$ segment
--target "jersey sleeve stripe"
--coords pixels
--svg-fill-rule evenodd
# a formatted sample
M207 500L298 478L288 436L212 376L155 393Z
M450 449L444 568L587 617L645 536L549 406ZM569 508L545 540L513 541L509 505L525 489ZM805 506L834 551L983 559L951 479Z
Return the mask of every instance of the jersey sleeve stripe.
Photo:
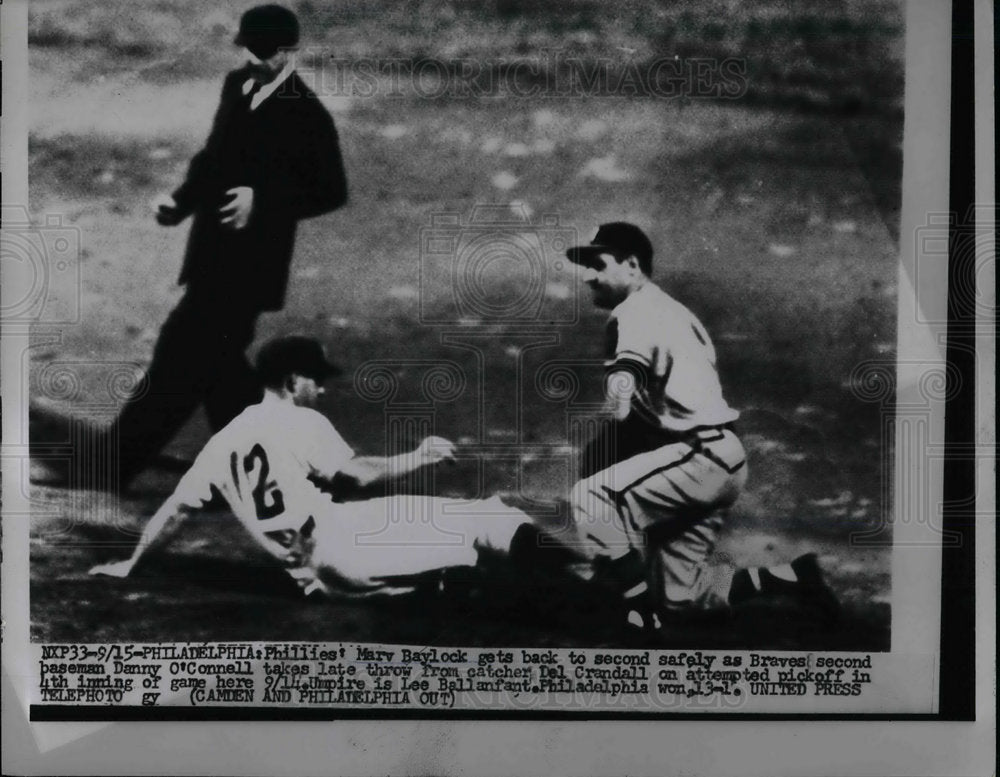
M615 357L606 364L610 366L618 362L629 362L627 361L638 362L648 368L652 363L651 359L646 355L639 352L627 349L624 349L615 353Z

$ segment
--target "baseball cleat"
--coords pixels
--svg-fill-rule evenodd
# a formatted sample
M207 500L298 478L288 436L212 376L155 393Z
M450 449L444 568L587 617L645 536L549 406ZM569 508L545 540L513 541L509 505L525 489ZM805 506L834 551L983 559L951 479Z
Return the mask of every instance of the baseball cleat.
M828 623L833 624L839 620L841 612L840 602L825 581L815 553L809 553L795 559L791 565L798 579L798 588L797 593L800 599L817 609Z
M624 607L618 609L618 624L624 639L624 644L633 647L646 647L655 645L660 639L663 622L654 610L635 602L631 603L626 602Z
M795 574L796 580L785 580L774 575L767 568L741 569L734 574L728 596L729 605L737 606L759 598L781 597L796 601L821 613L829 625L834 623L840 618L840 604L833 592L826 583L815 553L807 553L793 560L790 565Z

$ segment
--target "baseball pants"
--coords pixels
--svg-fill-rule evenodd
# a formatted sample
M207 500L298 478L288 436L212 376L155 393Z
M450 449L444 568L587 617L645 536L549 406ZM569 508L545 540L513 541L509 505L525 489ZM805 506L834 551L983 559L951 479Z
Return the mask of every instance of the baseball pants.
M146 382L124 406L118 417L107 432L109 450L115 451L119 483L124 487L170 441L199 405L204 404L213 431L218 431L249 405L260 400L261 387L244 353L252 341L259 310L234 306L226 301L189 292L172 312L162 327L146 377Z
M578 551L592 563L600 559L616 560L636 550L642 560L647 576L646 582L656 604L669 609L704 605L712 587L706 564L715 545L723 522L720 512L733 503L747 479L745 452L737 436L728 429L713 428L698 432L687 441L675 443L631 457L579 481L572 490L571 499Z
M317 516L310 564L322 580L335 589L348 594L401 593L413 590L407 578L450 567L475 565L482 549L507 554L517 528L532 520L519 509L505 505L496 497L484 500L467 500L405 495L328 505L322 516Z

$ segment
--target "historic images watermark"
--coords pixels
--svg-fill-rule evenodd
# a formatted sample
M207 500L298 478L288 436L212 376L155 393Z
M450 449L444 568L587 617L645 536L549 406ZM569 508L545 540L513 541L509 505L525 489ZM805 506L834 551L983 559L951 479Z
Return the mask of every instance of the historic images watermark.
M398 57L349 59L331 55L324 48L306 48L298 54L299 71L304 81L322 97L353 97L362 98L415 96L422 99L547 98L581 98L590 97L674 99L706 98L735 100L745 96L748 87L747 62L743 58L685 57L676 56L637 58L624 51L620 57L580 57L569 51L548 48L528 57L496 60L466 58Z

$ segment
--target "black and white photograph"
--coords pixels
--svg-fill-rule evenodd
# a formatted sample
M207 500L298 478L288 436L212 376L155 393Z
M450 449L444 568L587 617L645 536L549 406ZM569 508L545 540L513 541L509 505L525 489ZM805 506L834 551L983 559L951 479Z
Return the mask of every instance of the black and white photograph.
M941 643L950 607L945 549L967 543L983 512L973 491L962 529L947 521L945 471L955 450L944 419L963 389L980 413L993 402L970 391L950 354L949 251L965 228L979 269L990 248L974 232L990 208L948 209L948 97L912 108L921 87L948 89L949 12L906 0L631 0L627 3L435 0L125 1L38 0L3 5L26 23L22 157L3 160L4 418L17 417L4 438L4 588L14 555L25 577L4 608L26 610L16 631L29 657L16 695L38 721L414 718L594 719L798 715L933 715L941 712ZM973 327L993 316L995 293L980 270L964 298ZM6 187L8 170L27 176L19 195ZM919 70L915 51L944 60ZM4 120L12 104L5 59ZM990 455L973 436L964 450Z

